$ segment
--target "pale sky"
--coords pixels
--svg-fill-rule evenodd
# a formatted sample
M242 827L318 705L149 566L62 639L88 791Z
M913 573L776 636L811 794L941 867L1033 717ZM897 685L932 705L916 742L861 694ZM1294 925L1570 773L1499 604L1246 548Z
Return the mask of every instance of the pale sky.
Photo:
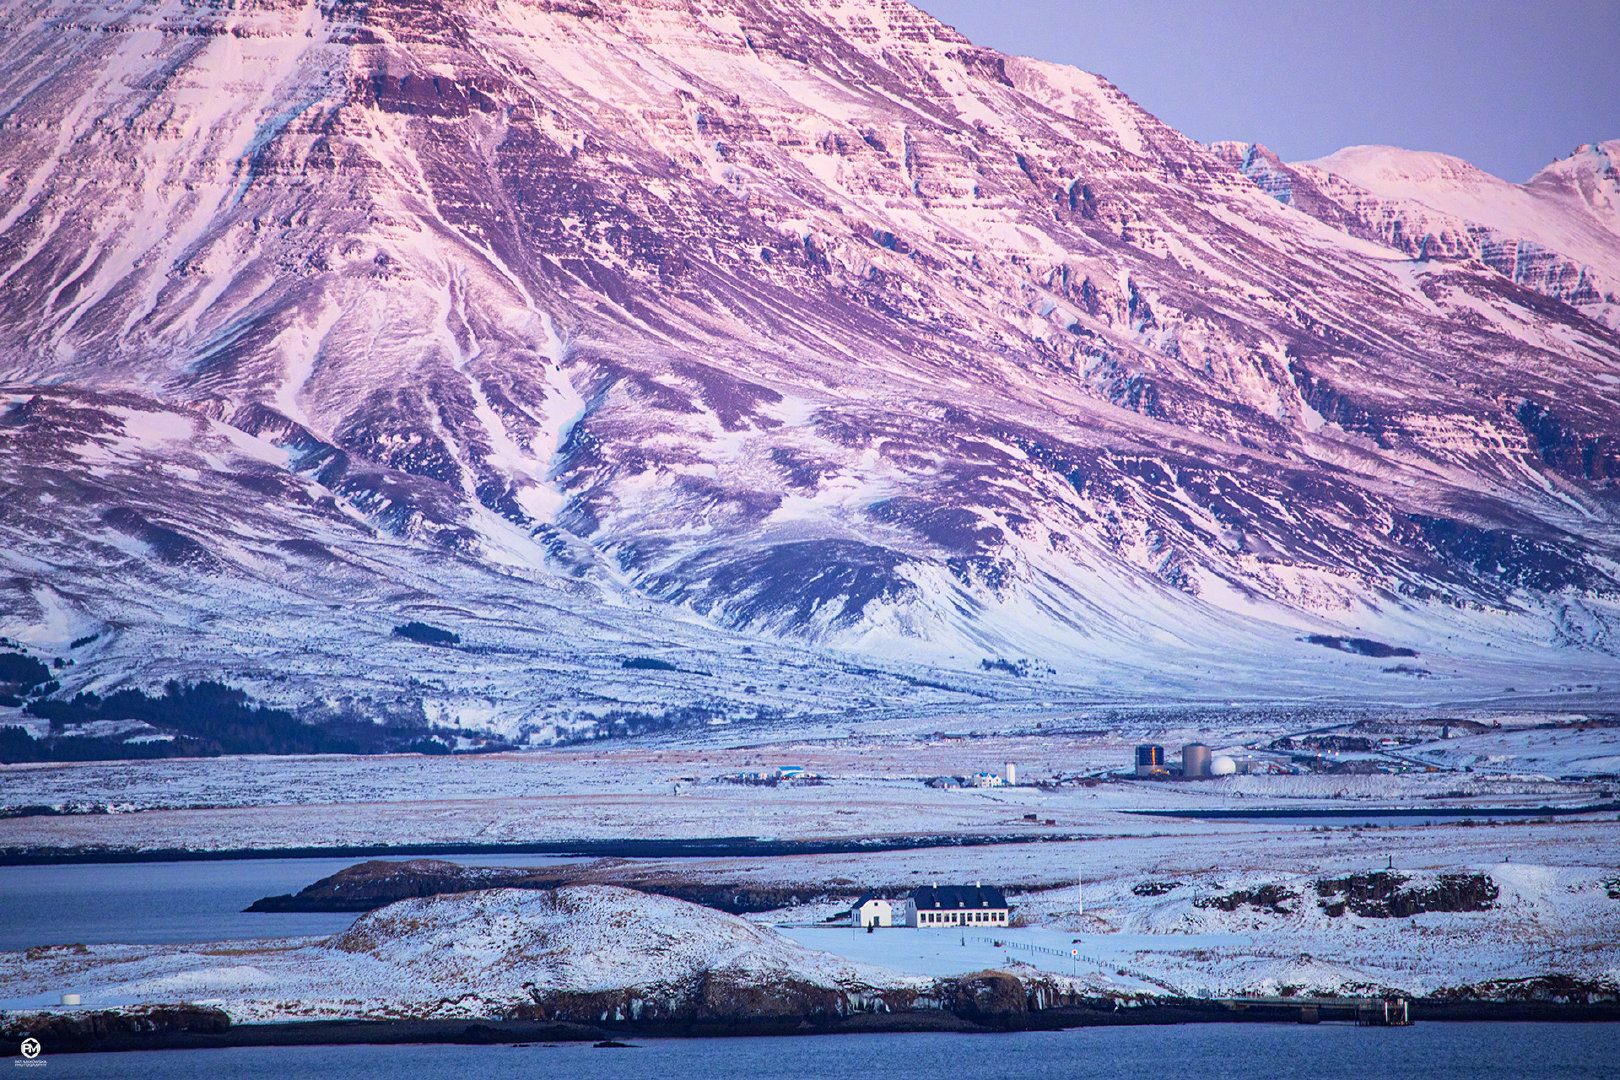
M1521 181L1581 143L1620 138L1620 0L1418 0L1202 0L912 0L983 46L1070 64L1104 75L1160 119L1203 143L1224 139L1265 143L1287 160L1315 159L1346 145L1375 143L1451 153L1505 179Z

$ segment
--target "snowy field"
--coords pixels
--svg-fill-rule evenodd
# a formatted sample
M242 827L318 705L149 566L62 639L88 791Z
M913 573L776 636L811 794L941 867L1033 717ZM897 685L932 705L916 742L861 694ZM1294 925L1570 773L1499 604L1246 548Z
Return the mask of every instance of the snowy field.
M1413 995L1434 994L1450 988L1557 974L1612 987L1620 983L1620 903L1609 895L1616 871L1579 863L1587 846L1546 844L1550 855L1575 861L1575 865L1512 860L1489 863L1478 849L1455 848L1421 857L1409 848L1392 862L1409 886L1431 884L1443 874L1484 874L1498 892L1486 911L1427 911L1403 919L1327 914L1313 885L1317 880L1389 866L1347 851L1332 858L1282 839L1269 844L1275 854L1268 862L1233 856L1233 865L1153 877L1098 868L1099 879L1083 885L1084 914L1073 886L1011 897L1017 913L1032 924L1024 928L889 929L867 934L846 928L783 927L783 933L808 946L915 974L946 975L1012 964L1075 977L1088 986L1113 993L1272 994L1289 990L1352 993L1392 988ZM1228 912L1211 901L1264 886L1278 887L1285 897L1275 911L1241 903ZM1162 896L1139 896L1131 890L1152 881L1177 886ZM1612 855L1617 829L1612 824L1600 840Z
M222 1007L238 1022L297 1019L504 1016L550 994L618 993L650 1010L688 1000L695 988L810 986L854 1002L925 988L931 979L1001 969L1088 994L1196 996L1263 993L1509 993L1518 985L1556 977L1611 994L1620 982L1620 908L1612 872L1589 864L1594 843L1613 853L1613 826L1598 833L1500 838L1501 861L1487 863L1482 850L1438 836L1394 862L1404 881L1421 887L1440 879L1434 868L1485 874L1493 891L1480 910L1426 911L1402 919L1330 913L1312 892L1312 881L1350 866L1364 872L1374 863L1352 845L1314 853L1297 838L1266 843L1270 863L1223 848L1231 864L1167 876L1162 871L1198 852L1196 837L1166 842L1154 874L1107 872L1108 856L1086 845L1067 845L1061 855L1090 858L1098 871L1081 892L1069 885L1013 897L1025 927L856 931L846 926L805 926L803 920L822 911L789 910L746 920L668 898L602 886L575 886L551 892L498 890L398 903L358 918L350 930L330 937L173 945L68 945L0 955L0 1011L49 1009L61 991L80 993L86 1008L184 1002ZM875 878L900 869L886 861L908 854L844 857L841 869ZM1272 905L1220 905L1223 896L1273 886ZM981 850L973 872L989 870L1010 851ZM1507 848L1539 848L1556 861L1528 863ZM1130 840L1138 850L1160 841Z
M473 921L417 948L387 939L421 930L397 905L361 918L365 948L314 938L182 946L99 945L0 954L0 997L10 1009L40 1004L60 989L81 989L86 1005L185 1000L220 1003L242 1020L300 1016L493 1015L541 968L564 990L639 980L687 935L741 976L787 972L856 994L999 967L1105 993L1443 992L1463 987L1504 994L1552 977L1611 991L1620 985L1620 811L1586 809L1615 799L1615 728L1583 718L1504 716L1401 725L1353 718L1304 730L1267 716L1217 731L1191 723L1034 720L1017 735L977 735L968 727L753 742L715 738L695 746L651 739L511 754L441 758L241 758L6 767L5 805L57 809L0 819L3 848L224 849L407 843L476 844L736 837L766 840L881 841L920 836L1021 841L823 854L617 860L589 864L600 880L787 888L805 902L741 919L638 893L616 901L673 921L648 940L564 933L540 892L515 895L495 906L473 894L437 911ZM1022 927L973 931L889 930L867 935L830 922L868 889L899 896L918 885L974 881L1006 888ZM1196 782L1142 781L1120 775L1140 739L1176 749L1197 737L1221 752L1291 768L1356 761L1407 772L1242 774ZM1334 882L1383 876L1411 895L1432 897L1450 882L1473 882L1473 901L1398 916L1345 907ZM1017 762L1018 786L937 788L927 781L1004 770ZM1292 810L1281 820L1166 817L1165 811ZM1412 819L1378 815L1383 807L1449 808L1465 817ZM743 783L800 765L813 782ZM1504 817L1493 809L1562 806L1557 816ZM1371 748L1319 749L1322 739L1354 736ZM587 971L575 949L622 968ZM477 942L512 942L485 956ZM1350 816L1307 817L1309 810L1340 810Z
M1272 748L1283 738L1306 739L1282 717L1260 717L1212 731L1191 718L1070 718L1028 721L1028 731L1007 735L980 734L963 724L917 734L867 732L764 742L716 738L694 745L654 739L508 754L443 757L254 757L0 766L0 804L15 815L0 820L0 848L274 848L339 845L544 843L583 839L727 837L858 838L951 833L1051 835L1081 832L1139 833L1178 827L1161 819L1136 819L1122 811L1587 806L1620 797L1614 768L1620 729L1569 718L1503 717L1441 737L1439 725L1411 726L1387 752L1290 752ZM1217 752L1293 770L1342 760L1410 771L1364 774L1312 772L1228 776L1192 783L1141 781L1120 776L1141 740L1162 743L1173 760L1182 741L1207 741ZM1002 772L1017 763L1017 787L929 787L927 781ZM799 765L816 781L770 785L737 781ZM1315 732L1353 730L1331 724Z

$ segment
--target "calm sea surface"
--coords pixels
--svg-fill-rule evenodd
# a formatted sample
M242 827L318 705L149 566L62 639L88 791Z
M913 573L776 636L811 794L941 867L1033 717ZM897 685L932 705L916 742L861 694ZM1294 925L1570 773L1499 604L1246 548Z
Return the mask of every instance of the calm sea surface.
M0 867L0 951L15 951L38 945L126 943L143 944L327 934L347 928L357 916L352 913L246 913L241 910L263 896L294 893L322 878L366 859L257 859L187 862L92 864ZM469 865L537 866L577 860L539 856L451 856L447 860Z
M450 1080L530 1080L555 1077L570 1080L840 1080L897 1077L987 1080L1094 1078L1101 1080L1384 1080L1457 1080L1461 1078L1547 1078L1551 1080L1613 1080L1620 1057L1620 1024L1426 1023L1403 1029L1373 1029L1339 1025L1210 1024L989 1035L912 1034L636 1041L633 1049L594 1049L587 1044L473 1047L453 1046L252 1048L97 1055L43 1055L48 1064L30 1076L178 1080L276 1080L298 1077L344 1080L427 1078Z

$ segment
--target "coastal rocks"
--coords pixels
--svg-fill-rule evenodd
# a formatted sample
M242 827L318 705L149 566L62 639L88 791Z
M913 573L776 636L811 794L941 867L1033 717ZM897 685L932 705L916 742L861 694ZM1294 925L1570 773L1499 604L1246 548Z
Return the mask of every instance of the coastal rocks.
M1584 979L1566 975L1546 975L1524 978L1490 980L1482 983L1445 988L1437 992L1433 997L1446 1002L1477 1001L1543 1003L1584 1005L1620 1002L1620 984L1613 979Z
M1030 1009L1030 993L1024 982L1014 975L998 971L985 971L961 978L942 981L936 991L944 1007L970 1020L1001 1026L1017 1023L1027 1018Z
M583 1024L630 1025L639 1029L687 1032L714 1031L785 1030L803 1027L828 1027L857 1016L891 1016L911 1011L924 997L916 987L900 985L831 987L810 978L779 974L764 977L744 965L713 969L682 985L663 983L600 992L546 992L539 987L529 987L534 1003L513 1008L511 1017Z
M337 912L374 910L402 900L494 889L551 890L574 884L608 884L677 899L737 915L767 911L827 898L825 890L802 886L778 886L705 882L666 876L645 877L631 873L631 864L612 859L540 870L498 867L476 867L435 859L414 859L405 861L374 860L354 865L313 883L297 893L260 898L245 910L259 912L317 911Z
M69 1013L61 1012L15 1013L0 1018L0 1037L8 1041L30 1035L54 1052L87 1049L110 1049L159 1043L166 1037L181 1035L216 1035L226 1032L231 1026L230 1016L222 1009L188 1004L134 1006L121 1009Z

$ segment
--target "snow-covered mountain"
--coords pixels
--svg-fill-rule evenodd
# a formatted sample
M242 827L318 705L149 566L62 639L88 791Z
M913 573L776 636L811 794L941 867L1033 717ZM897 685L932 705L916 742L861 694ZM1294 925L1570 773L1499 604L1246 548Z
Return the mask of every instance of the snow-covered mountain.
M1220 143L1214 148L1280 201L1334 225L1422 259L1474 260L1530 289L1563 301L1612 328L1620 325L1620 172L1614 160L1620 153L1620 140L1579 146L1570 157L1550 164L1524 185L1510 184L1449 155L1373 146L1349 147L1312 163L1283 164L1262 145Z
M0 16L0 532L0 635L79 662L58 672L66 691L215 675L274 701L544 735L630 707L650 717L699 702L703 718L1116 694L1426 700L1616 685L1620 573L1615 142L1586 148L1519 188L1435 156L1360 149L1292 167L1254 146L1203 146L1166 127L1094 74L983 49L899 0L477 0L193 5L13 3ZM463 645L439 650L388 636L411 618L456 631Z

